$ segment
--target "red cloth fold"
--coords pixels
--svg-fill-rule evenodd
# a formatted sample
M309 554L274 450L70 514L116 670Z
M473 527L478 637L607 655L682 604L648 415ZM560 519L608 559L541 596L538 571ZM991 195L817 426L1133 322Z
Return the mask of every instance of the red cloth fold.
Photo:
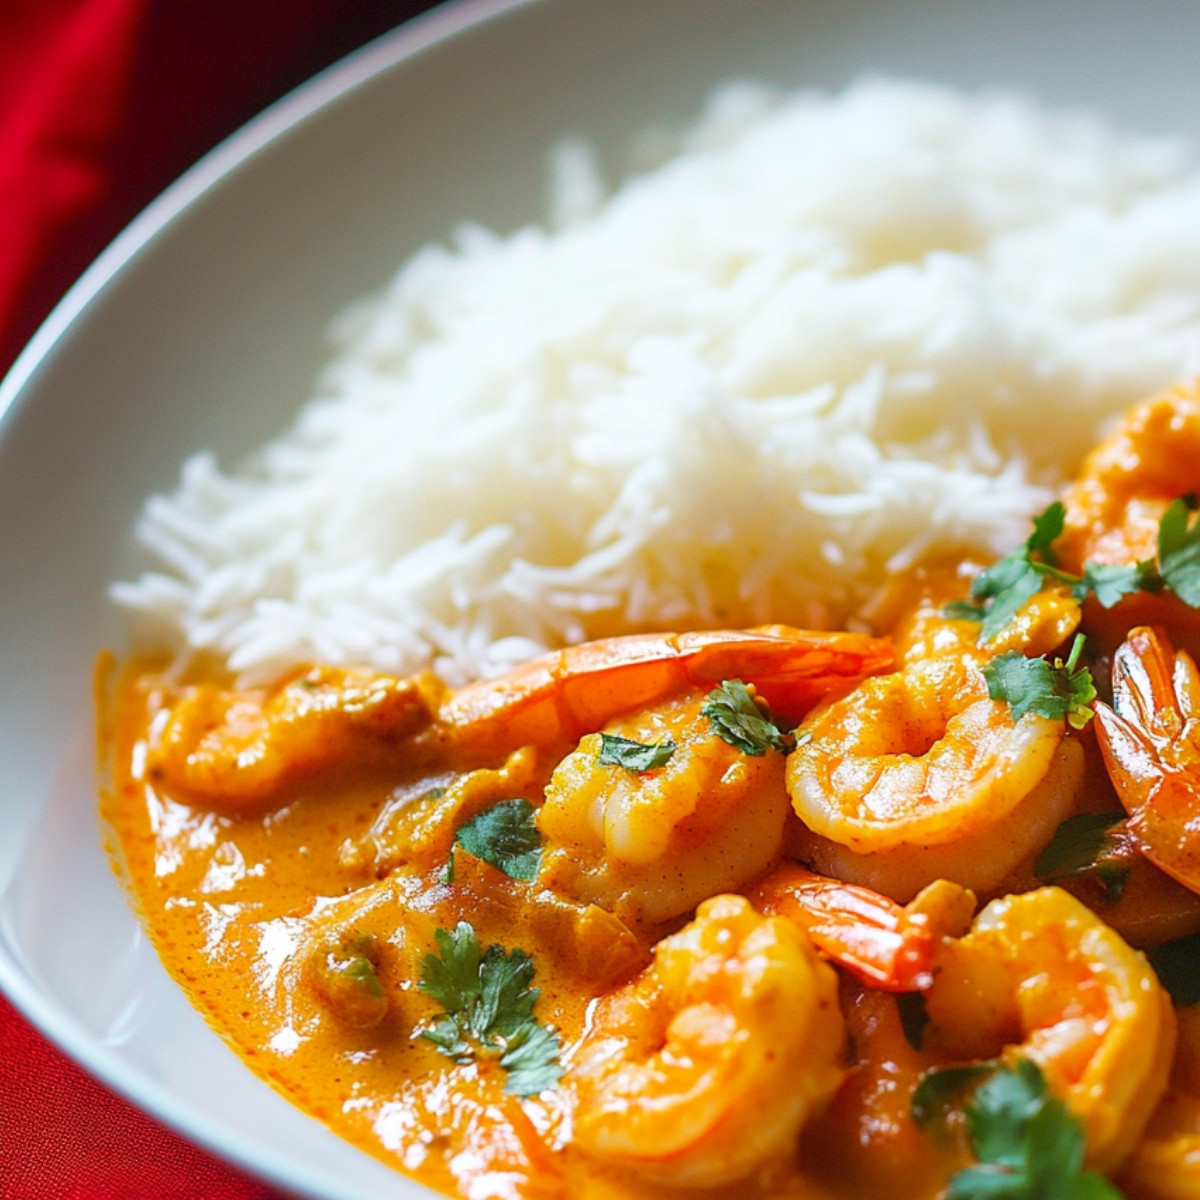
M414 0L0 0L0 373L77 275L151 198L200 155L270 102L343 54L431 5ZM155 1123L86 1075L31 1028L0 997L0 1200L274 1200L277 1193L245 1177Z
M11 325L28 284L56 234L101 197L105 182L106 158L123 113L137 34L147 0L41 0L36 4L15 4L0 8L0 253L0 330Z

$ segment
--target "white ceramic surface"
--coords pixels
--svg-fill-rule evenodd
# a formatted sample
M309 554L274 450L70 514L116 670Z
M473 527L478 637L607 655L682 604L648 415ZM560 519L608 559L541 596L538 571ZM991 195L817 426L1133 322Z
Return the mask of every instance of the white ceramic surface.
M92 1072L173 1126L250 1170L301 1195L366 1200L427 1194L306 1119L249 1074L188 1006L151 953L106 862L95 812L89 679L96 652L121 643L120 623L104 597L107 580L131 575L138 563L129 535L142 498L173 483L184 455L207 446L228 463L282 425L303 397L322 357L322 329L348 299L381 285L401 258L469 216L504 231L541 216L546 156L557 137L570 131L594 139L611 174L620 174L622 146L647 122L689 119L713 83L738 74L790 85L841 86L864 72L919 76L967 86L1014 85L1049 102L1098 108L1134 130L1200 135L1200 6L1176 0L614 0L469 0L444 7L359 53L280 103L195 168L130 227L63 301L0 388L0 986L30 1018Z

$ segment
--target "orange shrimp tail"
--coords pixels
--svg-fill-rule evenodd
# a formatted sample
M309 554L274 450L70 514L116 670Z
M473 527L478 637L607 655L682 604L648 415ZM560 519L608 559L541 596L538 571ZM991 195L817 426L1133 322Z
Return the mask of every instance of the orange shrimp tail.
M895 661L890 640L860 634L811 632L778 625L751 629L632 635L577 645L523 664L502 678L474 683L458 691L443 708L440 720L466 737L481 741L501 735L507 745L546 745L573 740L602 728L613 717L660 701L688 687L711 687L731 677L754 683L769 704L785 717L796 719L831 688L889 668Z
M873 891L820 876L795 864L777 869L750 897L764 914L784 916L803 928L819 950L865 985L894 992L924 991L932 985L934 958L940 938L925 921L914 919L904 908Z
M1175 652L1163 630L1144 626L1133 629L1114 657L1113 672L1114 707L1096 706L1098 742L1111 779L1123 806L1131 816L1127 826L1142 853L1162 870L1193 891L1200 892L1200 680L1193 659L1183 651Z

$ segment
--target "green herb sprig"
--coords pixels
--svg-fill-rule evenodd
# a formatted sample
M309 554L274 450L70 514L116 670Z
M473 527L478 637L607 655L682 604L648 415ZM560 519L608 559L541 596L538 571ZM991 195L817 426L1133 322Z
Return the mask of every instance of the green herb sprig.
M1066 576L1058 568L1052 545L1062 533L1065 525L1065 506L1058 500L1033 520L1034 530L1021 546L979 574L972 584L971 595L976 604L973 612L960 601L955 607L954 617L981 620L980 642L985 644L994 640L1011 621L1023 605L1042 588L1045 577L1050 576L1076 583L1078 577Z
M536 824L536 810L528 801L518 798L497 803L463 825L457 832L443 881L449 883L454 882L454 848L459 847L518 881L532 881L536 876L540 863L542 840Z
M1129 875L1131 864L1125 840L1116 835L1126 819L1125 811L1080 814L1062 822L1035 862L1034 873L1042 883L1057 883L1086 878L1094 879L1102 890L1105 901L1113 905L1121 899Z
M1189 607L1200 607L1200 516L1196 515L1197 499L1193 493L1174 500L1161 517L1157 535L1156 558L1149 558L1132 565L1087 565L1084 579L1103 606L1110 607L1125 596L1140 591L1155 593L1169 589Z
M700 713L709 718L714 732L723 740L748 756L762 756L771 748L786 756L799 741L793 733L782 730L772 719L765 707L760 705L745 683L737 679L722 681L710 694Z
M1065 506L1057 500L1033 520L1034 530L1021 546L979 574L971 586L971 601L955 601L946 605L942 612L947 618L981 621L980 644L993 641L1029 599L1039 591L1048 579L1067 585L1080 603L1090 595L1107 609L1134 592L1158 593L1169 588L1188 607L1200 607L1200 522L1195 495L1188 494L1173 501L1162 516L1158 530L1156 556L1130 565L1086 563L1081 576L1060 569L1053 545L1065 528Z
M641 773L661 768L669 762L677 747L669 736L657 743L648 744L601 732L601 749L596 757L599 764L619 766L633 773Z
M1121 1193L1100 1173L1083 1169L1086 1144L1083 1126L1062 1101L1052 1095L1038 1065L1024 1058L1014 1068L993 1063L941 1069L927 1073L913 1093L911 1104L914 1121L921 1126L946 1117L973 1086L973 1094L963 1108L969 1145L978 1162L956 1173L948 1182L946 1200L1121 1200Z
M445 1009L419 1036L433 1043L444 1054L462 1064L482 1055L496 1058L506 1074L505 1091L520 1096L533 1095L556 1085L563 1071L559 1063L560 1044L556 1032L538 1022L532 1013L540 992L528 986L535 972L531 958L519 948L510 952L495 944L482 948L470 923L461 920L454 931L435 930L438 953L425 955L418 987Z
M983 672L991 699L1005 701L1010 705L1013 719L1018 720L1029 712L1051 719L1066 719L1073 729L1082 729L1094 715L1092 707L1097 695L1089 669L1077 665L1085 643L1084 635L1077 635L1066 662L1056 658L1052 663L1046 658L1027 658L1016 650L997 656L984 666Z
M1189 1007L1200 1003L1200 934L1193 935L1147 950L1145 955L1176 1007Z

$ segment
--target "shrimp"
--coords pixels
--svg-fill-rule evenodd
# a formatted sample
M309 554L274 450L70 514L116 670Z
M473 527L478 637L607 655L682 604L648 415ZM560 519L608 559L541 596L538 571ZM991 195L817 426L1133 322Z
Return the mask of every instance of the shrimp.
M1078 477L1065 494L1066 517L1064 532L1054 545L1061 565L1072 573L1082 573L1085 564L1130 565L1156 557L1159 522L1171 502L1200 488L1200 385L1182 385L1135 406L1087 458ZM1086 606L1086 619L1093 648L1109 654L1134 625L1163 625L1195 655L1200 653L1200 612L1182 603L1173 593L1139 591L1127 596L1107 610L1091 599Z
M1087 457L1079 475L1064 497L1066 522L1063 534L1055 543L1055 551L1065 569L1078 573L1087 561L1106 564L1131 564L1155 555L1159 522L1169 504L1181 496L1195 491L1200 481L1200 390L1194 384L1178 387L1135 406Z
M1103 756L1120 800L1130 816L1127 826L1142 853L1163 871L1194 892L1200 892L1200 674L1192 657L1183 651L1174 652L1168 637L1160 630L1138 626L1118 649L1113 662L1113 707L1096 705L1098 736Z
M433 708L430 682L419 679L400 679L361 669L319 667L289 674L272 688L238 691L210 683L186 686L175 696L153 695L150 702L159 706L151 722L145 760L146 780L178 799L235 811L261 809L313 774L348 761L364 768L391 760L397 740L409 739L431 723Z
M936 1052L966 1060L999 1057L1010 1065L1024 1057L1039 1065L1052 1088L1080 1120L1087 1136L1089 1166L1108 1173L1119 1167L1133 1147L1164 1092L1175 1045L1175 1019L1171 1001L1145 960L1082 904L1060 888L1048 887L993 901L982 910L967 935L942 947L936 980L926 995L926 1045Z
M710 686L733 677L754 681L771 704L793 721L830 689L892 665L889 641L850 633L814 633L777 625L748 630L636 635L573 646L519 666L507 675L449 692L431 673L403 680L364 669L319 668L289 675L272 687L241 692L210 684L162 690L145 755L149 780L177 798L238 812L258 809L282 802L298 782L352 763L358 770L418 758L465 757L480 765L495 765L520 746L560 747L599 729L615 715L658 702L686 688Z
M1179 1038L1168 1092L1149 1122L1145 1134L1134 1150L1121 1178L1122 1185L1130 1194L1164 1200L1193 1200L1200 1192L1200 1005L1178 1009L1177 1015Z
M866 680L852 692L815 709L801 726L808 736L789 757L786 775L791 802L805 828L788 848L823 874L873 888L902 903L940 876L980 892L994 889L1017 865L1043 847L1069 812L1083 775L1084 755L1078 740L1065 736L1063 724L1029 712L1014 723L1008 703L990 699L977 652L973 649L909 661L898 672Z
M629 920L657 924L690 912L703 898L734 889L768 869L780 856L789 805L784 783L784 756L772 749L759 756L748 755L719 737L704 712L705 692L684 695L608 724L605 733L645 745L673 746L663 766L638 772L602 759L602 735L590 734L553 770L536 823L545 841L538 884L580 900L598 904Z
M743 896L719 895L701 905L693 922L657 944L653 963L637 979L598 1002L582 1039L573 1049L561 1086L572 1099L573 1143L594 1160L631 1171L652 1182L696 1189L733 1183L792 1154L798 1131L823 1108L842 1080L844 1031L834 971L819 959L805 935L788 920L757 915Z
M777 869L749 895L759 910L767 914L785 916L805 930L816 947L867 986L898 992L927 990L933 983L936 957L944 938L960 936L971 922L976 900L971 892L941 879L930 885L904 908L869 890L818 876L793 863Z

